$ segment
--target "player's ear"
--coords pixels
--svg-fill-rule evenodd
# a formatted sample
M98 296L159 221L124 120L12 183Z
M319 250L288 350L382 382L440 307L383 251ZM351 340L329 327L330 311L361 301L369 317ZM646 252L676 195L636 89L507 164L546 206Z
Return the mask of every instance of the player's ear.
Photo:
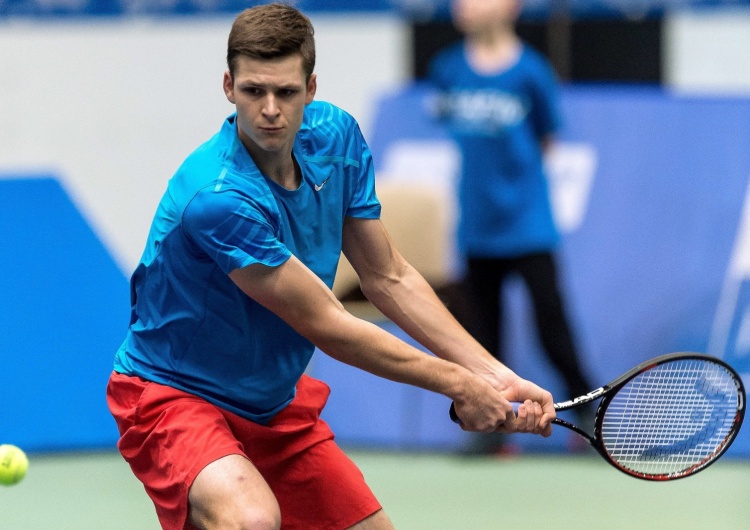
M223 89L227 98L231 104L235 104L234 92L233 85L233 79L231 74L229 70L225 70L223 78Z
M307 91L306 104L311 103L314 98L317 88L317 75L313 73L310 77L307 83Z

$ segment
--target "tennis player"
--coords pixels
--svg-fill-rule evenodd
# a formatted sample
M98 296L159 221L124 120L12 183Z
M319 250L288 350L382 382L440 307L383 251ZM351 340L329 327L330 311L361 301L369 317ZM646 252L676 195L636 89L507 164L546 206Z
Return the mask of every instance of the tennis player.
M330 392L326 384L303 374L316 346L334 358L377 375L451 397L466 430L550 434L554 413L552 395L501 365L457 324L424 280L396 251L380 221L370 152L353 117L331 104L313 101L316 90L314 30L306 16L290 6L273 4L247 9L237 17L230 31L223 90L237 111L226 119L218 133L188 156L171 180L155 215L144 254L131 279L131 322L124 342L117 353L106 394L121 436L117 445L153 501L163 529L390 529L392 525L358 469L335 444L331 430L319 417ZM347 313L330 290L342 248L360 277L363 291L379 309L437 356L424 354L376 326ZM523 402L515 416L508 401Z

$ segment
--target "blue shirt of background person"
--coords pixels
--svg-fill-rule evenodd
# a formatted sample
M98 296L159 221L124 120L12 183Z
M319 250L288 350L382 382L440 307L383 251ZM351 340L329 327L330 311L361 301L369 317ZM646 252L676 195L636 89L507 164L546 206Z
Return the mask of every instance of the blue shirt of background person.
M303 121L292 151L301 168L302 184L297 190L288 190L262 175L238 137L235 114L226 119L220 131L187 158L170 182L159 205L143 256L131 280L131 320L127 336L116 356L115 370L187 391L248 419L264 424L292 400L296 384L314 352L314 346L273 313L241 292L228 276L231 271L257 262L275 268L294 254L331 288L341 251L344 217L379 218L381 208L376 196L370 152L353 117L331 104L314 101L306 107Z
M479 72L468 63L464 43L459 43L439 53L430 64L429 77L441 92L439 112L455 138L462 153L462 173L459 186L460 219L458 229L458 245L464 254L479 257L512 257L538 251L549 251L560 239L552 215L541 146L545 138L556 131L560 124L556 78L550 66L540 54L525 44L521 46L516 61L499 71L491 73Z

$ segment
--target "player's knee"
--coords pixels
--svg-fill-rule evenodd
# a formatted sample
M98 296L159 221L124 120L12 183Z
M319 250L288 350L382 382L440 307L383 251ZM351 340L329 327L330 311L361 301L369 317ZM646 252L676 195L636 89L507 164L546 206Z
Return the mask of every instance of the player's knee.
M224 506L221 510L207 511L192 510L191 517L192 523L199 528L206 530L279 530L282 518L277 504L267 506L251 505L242 507L237 505L233 506Z
M275 509L253 507L245 509L241 515L241 519L237 528L239 530L279 530L281 525L281 516L279 510Z

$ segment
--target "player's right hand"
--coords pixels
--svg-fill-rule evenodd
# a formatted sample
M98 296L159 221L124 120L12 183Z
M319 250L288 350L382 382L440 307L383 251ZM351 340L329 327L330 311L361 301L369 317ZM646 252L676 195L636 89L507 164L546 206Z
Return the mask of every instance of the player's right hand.
M472 381L461 395L455 397L453 402L457 418L462 429L466 431L488 433L497 431L504 432L514 432L515 416L511 403L489 384L481 378L475 376Z
M552 430L551 422L555 415L551 394L530 382L516 377L512 385L500 392L481 377L475 380L466 394L454 399L454 410L463 430L486 433L490 432L511 433L531 433L549 436ZM516 414L510 401L506 397L520 403Z

